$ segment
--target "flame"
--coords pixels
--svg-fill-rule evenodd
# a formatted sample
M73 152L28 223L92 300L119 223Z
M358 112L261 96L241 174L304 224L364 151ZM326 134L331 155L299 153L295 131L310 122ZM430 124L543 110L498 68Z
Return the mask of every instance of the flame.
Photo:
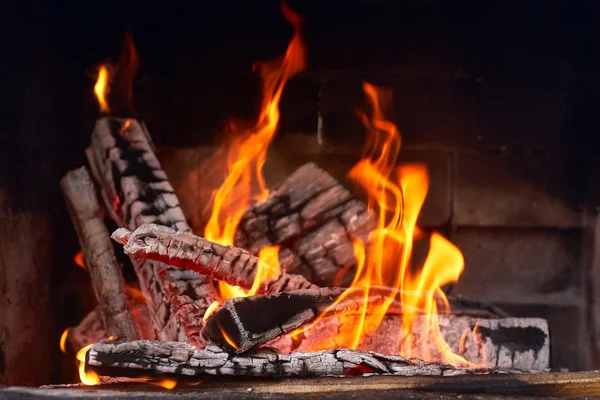
M61 335L59 343L59 346L62 352L62 353L67 354L66 343L66 341L68 337L69 332L71 328L66 328Z
M218 324L220 330L225 340L232 348L237 350L238 348L238 347L234 341L233 341L220 324Z
M259 63L255 66L260 73L262 85L262 101L259 115L253 127L245 130L238 124L230 123L230 128L233 139L229 145L225 145L209 160L208 165L225 165L223 175L225 179L221 186L212 194L212 214L205 228L204 236L211 241L224 245L233 245L235 231L244 213L253 202L266 199L268 192L262 173L268 147L274 136L279 122L279 103L284 86L293 75L304 69L304 45L300 33L300 18L282 3L282 13L294 26L295 32L281 61ZM248 295L241 289L219 282L220 295L225 299Z
M102 113L133 114L132 100L133 84L134 78L140 64L139 57L134 44L132 35L129 29L124 37L119 58L116 64L108 63L102 64L98 69L97 79L94 88L95 95Z
M84 347L77 352L76 358L79 362L79 369L78 367L80 379L83 384L91 386L96 385L100 382L100 378L99 378L98 374L93 371L85 372L85 359L87 352L92 345L91 344Z
M110 112L109 106L107 100L107 95L110 89L109 84L109 74L108 65L101 65L98 70L98 74L96 83L94 87L94 92L98 101L101 112L106 113Z
M443 339L439 330L438 307L449 307L446 297L441 289L444 285L458 280L464 265L462 254L455 246L435 232L429 236L429 252L425 261L420 269L412 262L411 257L414 241L428 238L417 226L417 219L427 194L429 183L427 169L421 164L395 165L401 145L401 138L397 127L384 117L383 109L392 104L391 92L364 82L363 88L371 108L369 116L365 113L358 113L367 129L368 139L364 157L349 171L349 177L367 192L369 209L376 213L378 225L364 242L358 239L352 241L357 262L356 273L350 289L362 288L366 299L369 295L369 289L374 286L386 286L392 288L391 294L380 305L367 307L366 301L357 321L355 316L341 315L341 324L348 328L341 331L335 339L336 346L357 349L365 337L374 333L378 328L392 302L399 297L403 308L403 331L399 340L398 353L403 356L447 363L458 366L471 366L468 362L451 351L450 347ZM343 300L349 294L350 290L343 293L336 302ZM419 341L415 340L413 332L419 332ZM325 346L325 341L317 346Z
M218 301L213 301L207 309L204 314L203 318L203 322L206 322L209 317L216 312L219 307L222 304Z
M143 292L139 289L135 287L130 284L126 284L126 293L128 298L131 302L133 304L146 304L149 300L149 298L145 296Z
M146 383L148 383L165 388L166 389L170 390L176 387L177 383L177 381L173 379L161 379L163 380L153 381L151 380Z
M75 263L75 264L84 269L87 269L85 265L85 263L82 251L81 249L78 253L76 253L73 259L73 260Z

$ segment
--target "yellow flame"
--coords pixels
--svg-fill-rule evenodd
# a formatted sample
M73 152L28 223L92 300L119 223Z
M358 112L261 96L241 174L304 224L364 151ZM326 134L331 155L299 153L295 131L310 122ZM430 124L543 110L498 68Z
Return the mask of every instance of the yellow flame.
M401 143L400 135L396 126L384 117L383 109L392 105L391 92L364 82L363 87L371 109L369 116L365 112L359 115L367 128L368 138L364 157L349 171L349 177L367 192L369 209L377 215L377 228L372 231L365 242L355 238L353 246L357 262L356 273L349 290L362 289L366 300L373 285L393 288L388 297L379 305L367 307L367 301L363 306L359 317L346 315L339 316L344 327L335 338L336 345L355 349L360 346L364 338L374 333L379 327L391 304L400 297L403 310L403 337L399 344L398 354L408 357L418 357L425 360L449 363L458 366L472 366L465 359L453 353L442 337L439 329L438 306L449 307L441 287L458 279L464 266L463 257L459 250L442 236L436 233L431 234L429 252L422 267L418 268L411 259L414 240L427 239L417 225L417 220L427 194L429 183L427 169L419 164L396 165ZM324 340L312 349L316 350L330 346L331 341ZM351 292L346 290L337 300L333 307ZM420 340L416 342L412 334L418 328Z
M228 145L224 145L209 161L210 165L223 166L223 174L226 178L221 186L213 193L212 214L205 228L204 236L211 241L224 245L233 245L235 232L244 213L253 202L266 199L268 192L262 173L262 169L265 162L267 149L275 134L280 118L279 103L284 86L289 79L304 68L304 46L300 33L300 18L283 4L282 9L284 16L295 26L295 33L289 44L282 62L257 64L262 83L262 102L258 118L253 128L245 129L231 122L230 130L234 140ZM229 298L247 296L243 289L219 282L220 296L225 300Z
M66 328L61 335L60 339L59 346L62 352L62 353L66 354L67 353L66 346L66 341L68 337L69 332L71 328Z
M90 386L97 385L100 381L98 374L93 371L85 372L85 361L86 355L92 344L86 346L77 352L76 358L79 362L79 369L78 367L80 379L83 384Z
M94 92L99 103L100 111L106 113L110 112L108 104L106 97L110 89L109 86L109 71L107 65L101 65L98 71L98 75L96 83L94 87Z
M207 309L203 317L203 322L207 322L205 321L213 314L215 313L220 306L222 304L218 301L213 301Z

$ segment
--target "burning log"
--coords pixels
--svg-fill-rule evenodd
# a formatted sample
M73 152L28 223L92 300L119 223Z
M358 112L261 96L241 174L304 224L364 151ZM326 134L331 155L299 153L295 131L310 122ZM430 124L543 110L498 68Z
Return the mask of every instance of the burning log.
M101 187L101 193L105 208L117 225L133 230L145 223L158 223L182 231L191 232L190 228L186 221L176 196L154 153L150 137L144 126L135 119L103 118L98 120L92 135L91 144L86 152L93 175ZM142 260L132 257L132 262L139 279L141 290L150 300L147 304L158 338L165 340L188 340L202 347L202 341L199 335L203 315L208 307L218 296L211 280L203 277L192 271L182 271L176 268L169 268L166 264L151 260Z
M75 227L90 276L101 315L108 335L124 340L135 340L141 338L138 327L132 316L130 303L125 293L124 283L119 264L116 259L109 233L101 217L102 213L97 200L93 183L86 169L83 167L67 173L60 183L74 227Z
M291 275L262 263L259 259L243 249L230 246L223 246L187 232L179 232L167 227L151 224L141 225L134 233L122 228L114 232L112 236L114 240L124 245L124 251L135 257L163 262L188 270L195 271L203 275L246 289L251 289L260 268L268 268L270 273L266 273L259 292L264 293L276 293L301 289L313 289L317 288L300 275Z
M489 371L457 369L450 366L413 359L345 349L335 349L317 352L282 354L267 350L245 355L232 355L215 346L210 346L201 350L187 344L178 342L144 341L132 342L102 342L92 345L86 357L86 370L91 370L103 376L127 376L132 377L154 375L176 375L183 378L194 378L210 376L255 377L277 378L288 377L313 377L372 374L388 374L402 376L452 376L466 374L489 373Z
M289 273L296 273L321 286L335 286L334 281L344 266L350 271L356 263L351 238L359 238L365 240L369 232L376 227L375 215L367 210L366 205L357 199L333 177L312 162L299 168L274 190L269 195L265 201L256 204L245 213L239 225L234 245L249 249L254 255L261 248L271 244L283 245L279 256L281 266ZM346 277L350 277L354 274L350 273Z
M367 299L363 290L359 288L349 290L340 301L335 301L347 289L339 288L305 289L269 296L251 296L226 300L222 307L208 318L202 331L204 338L231 352L242 353L268 342L280 336L294 331L315 321L319 316L328 317L338 314L359 313L362 309L382 304L388 298L398 296L386 288L372 287L369 291ZM487 318L497 318L505 315L498 310L499 314L493 312L481 305L467 300L454 298L450 298L452 313ZM403 309L399 301L393 301L387 313L401 314ZM410 310L419 314L425 314L424 310Z
M539 318L508 318L486 319L467 316L447 315L438 315L441 338L445 341L452 352L476 365L483 365L493 368L511 368L523 370L547 370L550 366L550 341L547 321ZM374 332L368 332L358 345L359 350L380 352L386 354L397 354L402 344L410 344L411 348L405 350L415 357L424 357L418 351L417 343L423 348L431 350L428 359L442 359L434 339L430 333L430 320L425 316L417 316L412 326L410 338L403 325L402 315L387 314L380 325ZM361 321L360 315L344 315L343 319L337 316L320 320L314 327L292 338L286 335L269 342L268 346L272 347L283 353L340 347L341 337L353 334L353 330Z

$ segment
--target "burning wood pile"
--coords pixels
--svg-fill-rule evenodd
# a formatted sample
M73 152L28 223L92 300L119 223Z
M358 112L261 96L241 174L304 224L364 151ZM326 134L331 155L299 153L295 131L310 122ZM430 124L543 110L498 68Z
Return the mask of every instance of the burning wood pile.
M501 370L543 370L549 368L549 332L545 320L532 318L512 318L494 306L445 294L444 289L459 278L464 265L461 252L440 234L418 228L417 219L429 187L425 165L395 165L400 146L399 130L382 113L391 100L390 92L367 83L363 84L370 110L360 114L369 135L363 158L347 174L360 190L352 191L315 164L305 164L269 193L261 174L267 149L276 132L279 119L278 103L286 81L304 68L304 48L300 33L300 18L284 7L284 14L297 29L281 62L258 64L263 86L262 109L253 128L233 127L233 139L206 162L212 166L223 166L224 181L212 196L212 214L201 236L192 232L173 189L154 152L152 141L144 124L133 118L103 117L97 121L87 151L88 166L69 172L60 182L98 301L98 309L65 337L68 343L79 352L83 382L98 383L101 377L174 375L180 378L213 375L272 377L381 374L412 375L451 375ZM130 303L113 242L121 243L135 270L145 300L143 309ZM109 111L106 85L111 77L104 68L95 90L104 113ZM416 245L428 247L427 257L420 261L412 253ZM103 217L118 227L111 235ZM131 61L135 54L131 42L127 59ZM124 69L123 74L132 78L135 71Z

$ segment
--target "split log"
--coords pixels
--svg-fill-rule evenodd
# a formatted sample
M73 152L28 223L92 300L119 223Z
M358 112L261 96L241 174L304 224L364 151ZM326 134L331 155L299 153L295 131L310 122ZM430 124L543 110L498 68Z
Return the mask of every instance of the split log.
M371 287L366 298L363 288L350 288L342 299L338 300L339 296L347 290L343 288L305 289L269 296L253 296L229 299L213 314L206 321L202 333L204 338L231 352L242 353L268 342L280 336L294 331L315 321L319 316L328 317L338 314L355 314L364 309L383 304L388 299L398 297L397 293L388 288ZM448 298L452 314L468 315L472 317L497 318L506 315L500 311L497 315L487 308L469 308L469 301L464 299ZM401 314L404 310L398 300L392 300L387 313ZM411 309L412 313L425 314L423 309ZM440 303L440 310L444 309Z
M93 132L90 146L86 152L94 178L98 181L106 210L118 226L133 230L145 223L157 223L182 231L191 232L190 228L186 221L174 191L154 152L150 137L143 124L133 119L107 118L98 119ZM183 271L152 260L142 260L132 257L132 262L139 279L141 290L150 300L147 305L157 333L157 337L163 340L187 340L200 346L204 345L199 334L204 313L208 306L219 297L212 281L192 271Z
M96 197L94 185L86 169L82 167L67 173L61 180L60 185L74 226L77 233L102 318L108 335L124 340L136 340L141 338L138 327L132 316L130 303L125 293L125 288L120 266L115 256L109 232L101 218L102 212Z
M538 318L510 318L488 319L451 315L439 315L439 327L441 336L452 351L475 365L485 365L495 368L513 368L523 370L547 370L550 365L550 345L548 325L546 320ZM342 347L346 344L341 337L353 337L354 329L360 322L360 317L356 315L344 315L343 319L337 316L321 320L313 327L292 338L288 335L280 337L266 344L283 353L295 351L308 351ZM373 332L368 332L359 345L358 350L375 351L386 354L398 354L401 343L407 343L409 336L403 325L402 315L386 315L379 327ZM428 359L439 360L443 359L439 353L439 348L429 330L426 317L417 315L410 332L412 343L411 356L420 357L419 348L429 351Z
M336 286L335 281L341 270L346 271L345 278L341 280L341 286L354 276L352 267L356 264L352 246L352 238L366 239L369 232L376 227L375 216L366 206L329 174L314 164L310 163L299 168L274 190L269 195L265 201L257 203L244 214L236 232L235 245L249 249L254 255L261 248L271 244L282 245L279 257L281 266L289 273L301 274L310 281L320 286Z
M477 370L459 369L446 365L396 356L389 356L376 353L344 349L337 349L315 352L299 352L286 355L267 350L245 355L232 355L215 346L210 346L201 350L181 342L136 341L134 342L102 342L92 345L86 356L86 370L92 370L102 376L124 376L173 375L192 378L215 376L280 378L287 377L313 377L372 374L387 374L403 376L453 376L465 374L490 373L488 370Z
M255 256L243 249L230 246L223 246L187 232L176 231L168 227L151 224L146 224L141 226L133 232L122 228L115 231L112 236L114 240L124 245L124 252L135 257L163 262L183 269L195 271L205 276L245 289L251 289L260 268L266 268L270 272L262 274L265 278L257 292L270 294L301 289L313 289L317 287L299 275L291 275L276 269L262 262Z

